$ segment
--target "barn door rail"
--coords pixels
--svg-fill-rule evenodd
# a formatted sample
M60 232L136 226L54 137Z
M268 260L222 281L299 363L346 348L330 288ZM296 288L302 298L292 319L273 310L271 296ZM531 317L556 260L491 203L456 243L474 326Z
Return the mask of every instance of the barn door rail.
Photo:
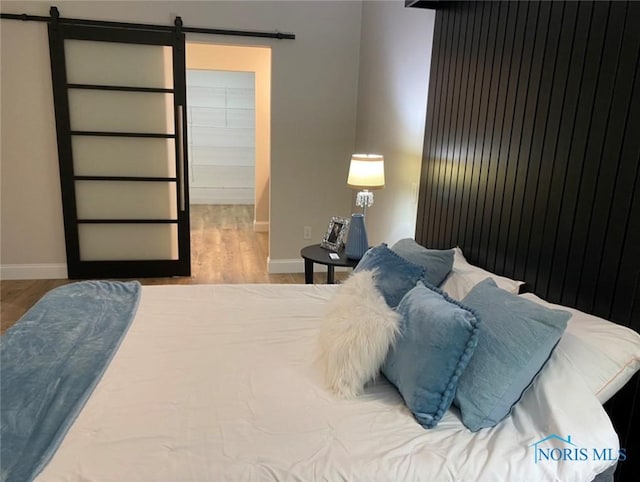
M53 22L69 25L118 28L154 31L175 31L175 26L158 25L150 24L121 22L97 20L79 19L60 17L60 12L56 6L50 7L50 16L42 16L23 14L0 13L0 18L9 20L32 21L52 23ZM217 35L232 36L267 38L282 40L287 39L291 40L295 38L295 34L291 33L241 30L195 27L181 26L181 32ZM176 20L181 19L178 16Z

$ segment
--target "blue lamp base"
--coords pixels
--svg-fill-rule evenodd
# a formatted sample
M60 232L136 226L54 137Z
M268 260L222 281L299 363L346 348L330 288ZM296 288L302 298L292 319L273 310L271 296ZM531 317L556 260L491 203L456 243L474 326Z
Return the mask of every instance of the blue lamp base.
M347 258L354 260L360 260L368 249L368 241L364 219L364 215L359 213L352 214L345 251Z

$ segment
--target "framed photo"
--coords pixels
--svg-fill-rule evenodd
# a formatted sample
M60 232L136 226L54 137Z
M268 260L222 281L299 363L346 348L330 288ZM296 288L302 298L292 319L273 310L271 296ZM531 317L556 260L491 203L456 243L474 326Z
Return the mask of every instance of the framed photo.
M343 248L348 230L350 219L348 218L333 216L329 224L328 229L321 243L321 246L332 251L338 251Z

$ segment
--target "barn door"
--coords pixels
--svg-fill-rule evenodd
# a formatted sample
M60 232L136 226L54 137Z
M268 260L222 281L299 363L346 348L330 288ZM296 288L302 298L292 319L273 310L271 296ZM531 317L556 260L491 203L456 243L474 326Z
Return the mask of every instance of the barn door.
M94 26L67 25L53 21L49 26L49 34L67 256L69 278L111 278L190 276L189 211L187 178L186 125L185 49L183 33Z

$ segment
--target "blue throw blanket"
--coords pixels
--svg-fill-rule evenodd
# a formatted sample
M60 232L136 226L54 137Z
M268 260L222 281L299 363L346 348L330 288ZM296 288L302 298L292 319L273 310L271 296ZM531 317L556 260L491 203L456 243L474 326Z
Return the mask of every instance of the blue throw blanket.
M63 286L48 293L0 338L0 403L1 409L0 432L0 481L18 482L31 480L41 471L52 456L104 372L125 334L137 309L141 285L137 282L88 281Z

